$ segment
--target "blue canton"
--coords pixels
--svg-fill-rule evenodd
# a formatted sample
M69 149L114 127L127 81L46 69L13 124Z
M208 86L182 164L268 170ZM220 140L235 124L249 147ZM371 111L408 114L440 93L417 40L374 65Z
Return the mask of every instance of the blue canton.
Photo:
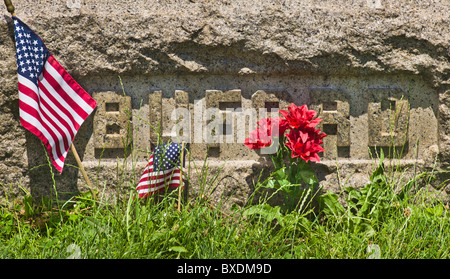
M41 39L25 24L18 19L14 17L14 23L16 43L16 52L18 69L18 73L32 81L38 87L38 78L42 73L44 64L50 54Z
M161 171L168 170L169 170L175 167L175 165L179 166L180 149L181 149L179 144L175 143L172 143L167 146L167 144L163 144L162 146L156 146L153 158L155 168L153 169Z

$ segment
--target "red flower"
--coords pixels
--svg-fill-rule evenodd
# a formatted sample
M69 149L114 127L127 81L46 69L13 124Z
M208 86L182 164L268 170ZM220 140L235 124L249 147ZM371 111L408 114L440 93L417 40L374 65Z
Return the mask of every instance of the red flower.
M293 103L287 107L289 111L283 110L279 111L285 118L289 126L293 129L314 128L322 119L318 118L312 119L316 116L316 112L313 110L308 110L306 105L298 107Z
M321 158L316 154L325 150L319 145L323 143L322 138L327 135L324 133L320 133L320 130L316 130L313 128L308 128L310 129L298 130L292 129L289 134L286 134L288 141L286 145L292 152L292 158L299 157L306 162L310 161L319 162Z
M275 117L277 118L271 118L261 119L257 124L261 129L266 130L269 136L279 137L279 136L284 134L284 133L289 127L286 121L280 117Z
M269 147L272 143L272 137L278 137L281 135L283 135L287 128L287 124L284 120L279 117L275 118L268 118L262 119L256 124L258 125L257 129L249 133L249 137L245 139L244 145L245 145L251 149L260 149L264 147Z
M286 145L292 152L292 158L299 157L307 162L310 161L320 161L320 158L317 153L325 151L320 145L323 143L322 139L327 136L325 133L321 133L320 130L316 130L315 127L322 119L318 118L314 118L317 113L313 110L308 110L307 106L305 105L298 107L294 104L288 105L288 111L284 110L280 110L280 112L285 118L285 120L290 128L290 133L286 134L288 141Z
M269 138L264 136L265 132L261 132L259 128L256 129L249 133L249 137L245 139L244 143L248 148L253 149L260 149L264 147L270 146L271 142L271 138L270 140Z
M323 119L315 118L316 114L315 110L308 110L306 105L298 107L294 104L288 105L288 111L284 110L279 110L285 119L280 117L274 118L269 118L261 119L257 124L257 129L249 133L249 137L245 140L244 144L251 149L259 149L271 146L273 137L279 137L284 134L287 129L291 131L285 135L288 140L285 144L291 151L292 158L298 157L306 161L321 161L317 153L325 151L320 145L323 144L322 139L327 135L314 127Z

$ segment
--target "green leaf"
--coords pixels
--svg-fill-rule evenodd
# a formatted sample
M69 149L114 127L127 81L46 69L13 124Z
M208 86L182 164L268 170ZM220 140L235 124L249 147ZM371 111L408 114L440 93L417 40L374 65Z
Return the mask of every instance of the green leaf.
M282 216L279 206L273 207L267 204L261 204L253 206L252 206L245 210L243 213L244 216L249 216L258 214L260 216L268 221L272 221L272 220L281 218Z
M382 162L380 162L376 170L372 173L370 177L370 181L374 182L377 181L383 177L384 177L384 168Z
M69 214L69 220L74 221L78 221L76 220L80 219L80 215L75 213L71 214Z
M308 184L311 185L317 182L317 179L315 173L311 170L300 170L300 175L303 181Z
M277 181L280 186L280 187L289 186L293 184L289 181L290 180L285 179L281 179L283 180L279 180Z
M274 179L279 180L287 179L288 176L286 172L285 168L282 168L278 170L273 173L273 175Z
M299 230L305 232L310 230L312 222L305 217L303 216L298 216L298 212L291 212L290 214L286 214L282 219L278 220L280 225L287 228L291 228L291 230Z
M276 180L271 179L267 180L267 183L265 183L261 184L262 187L267 188L275 189L276 188L275 181Z
M373 236L376 233L374 229L369 223L365 222L360 222L356 228L356 233L360 233L360 232L364 233L365 237L369 238Z
M327 193L318 197L318 199L321 206L322 210L325 215L332 215L336 217L340 216L340 215L345 211L343 206L339 203L337 195L329 191L327 191Z
M188 252L187 249L181 246L173 246L169 248L169 251L172 251L180 253L184 253Z
M437 205L437 206L425 208L425 213L430 217L439 217L443 216L444 211L444 207L441 205Z

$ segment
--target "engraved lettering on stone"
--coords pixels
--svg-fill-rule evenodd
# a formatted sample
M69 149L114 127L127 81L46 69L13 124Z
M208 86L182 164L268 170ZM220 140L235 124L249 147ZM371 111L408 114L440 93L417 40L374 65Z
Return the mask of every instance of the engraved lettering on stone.
M191 114L189 110L189 96L188 92L180 90L175 90L175 98L176 106L174 110L172 111L171 120L173 124L171 135L174 142L181 142L183 141L187 143L191 143Z
M381 147L400 146L408 143L409 104L407 93L398 88L370 88L368 91L369 100L368 105L368 117L369 139L369 146L373 147L376 146Z
M130 121L130 117L127 112L131 107L131 97L122 95L114 92L99 92L92 95L97 102L97 110L94 116L94 147L99 149L108 148L124 148L124 142L127 142L132 133L132 127Z
M162 129L161 129L162 122L161 124L162 118L162 91L154 91L149 94L149 113L150 135L150 141L153 149L154 145L156 145L158 141L158 137L161 133Z
M149 113L150 135L150 141L153 148L158 143L158 136L160 136L162 142L189 140L190 138L190 125L186 125L186 122L190 121L189 113L185 112L189 110L189 97L188 92L176 89L174 98L163 98L162 91L158 91L154 91L149 94Z
M274 118L279 116L279 109L287 109L287 107L291 102L291 96L286 93L286 92L278 90L258 90L252 95L251 99L252 103L252 107L257 113L257 121L266 118ZM257 151L260 155L267 154L272 154L277 152L279 145L278 138L274 138L271 146ZM256 123L251 123L249 131L256 128Z
M264 118L271 117L275 117L279 116L278 110L283 109L287 109L287 107L291 102L291 96L287 94L287 93L283 91L269 90L258 90L253 94L251 98L252 102L252 106L258 113L258 120Z
M327 159L334 159L337 157L349 157L350 153L350 113L349 96L342 88L332 88L327 87L323 88L312 88L310 92L311 104L310 108L316 110L318 114L317 117L321 118L322 120L316 127L328 135L323 139L324 143L323 146L325 150L323 157Z
M194 100L193 109L193 118L194 116L193 123L193 139L194 143L199 144L203 143L203 125L204 127L203 115L204 99L200 99L202 100Z
M257 116L257 110L253 108L246 108L244 109L238 109L234 110L234 114L236 121L236 143L241 144L245 143L245 138L247 138L249 133L249 131L253 130L256 126L256 122L258 121Z
M205 138L210 148L219 148L219 143L231 143L235 142L235 125L234 116L235 110L242 111L242 103L241 90L232 90L224 92L219 90L206 90L206 117L207 125L205 131Z

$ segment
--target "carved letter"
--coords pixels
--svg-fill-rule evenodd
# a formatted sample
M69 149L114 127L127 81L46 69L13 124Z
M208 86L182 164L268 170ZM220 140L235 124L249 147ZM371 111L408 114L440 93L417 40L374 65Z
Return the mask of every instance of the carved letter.
M124 143L130 143L132 136L132 126L130 122L131 106L131 97L122 95L114 92L102 92L100 93L94 93L93 98L98 102L97 110L94 116L94 147L99 149L108 148L116 149L117 148L125 148Z
M154 91L149 94L149 112L150 134L150 141L153 149L158 142L158 136L165 143L170 140L173 141L183 140L190 141L190 125L186 128L185 122L190 121L190 118L185 120L186 110L189 111L189 97L187 92L180 90L176 90L173 98L162 98L162 91ZM183 131L183 136L180 138L178 127ZM179 122L182 115L183 117L182 122Z
M207 125L210 129L206 131L205 138L210 148L219 148L219 143L228 142L226 143L235 142L235 125L233 119L234 109L238 110L242 108L241 90L232 90L224 92L217 90L206 90L206 108L210 115L207 118Z
M408 97L405 92L398 88L370 88L368 92L369 93L368 114L369 142L370 147L383 147L387 148L391 146L399 147L408 143L408 138L409 106Z
M328 135L323 139L324 143L323 146L325 150L324 154L324 158L331 159L335 159L337 157L350 157L350 121L349 96L345 91L339 88L326 88L315 88L311 89L311 104L310 108L316 110L318 114L317 116L322 119L322 122L316 127Z

